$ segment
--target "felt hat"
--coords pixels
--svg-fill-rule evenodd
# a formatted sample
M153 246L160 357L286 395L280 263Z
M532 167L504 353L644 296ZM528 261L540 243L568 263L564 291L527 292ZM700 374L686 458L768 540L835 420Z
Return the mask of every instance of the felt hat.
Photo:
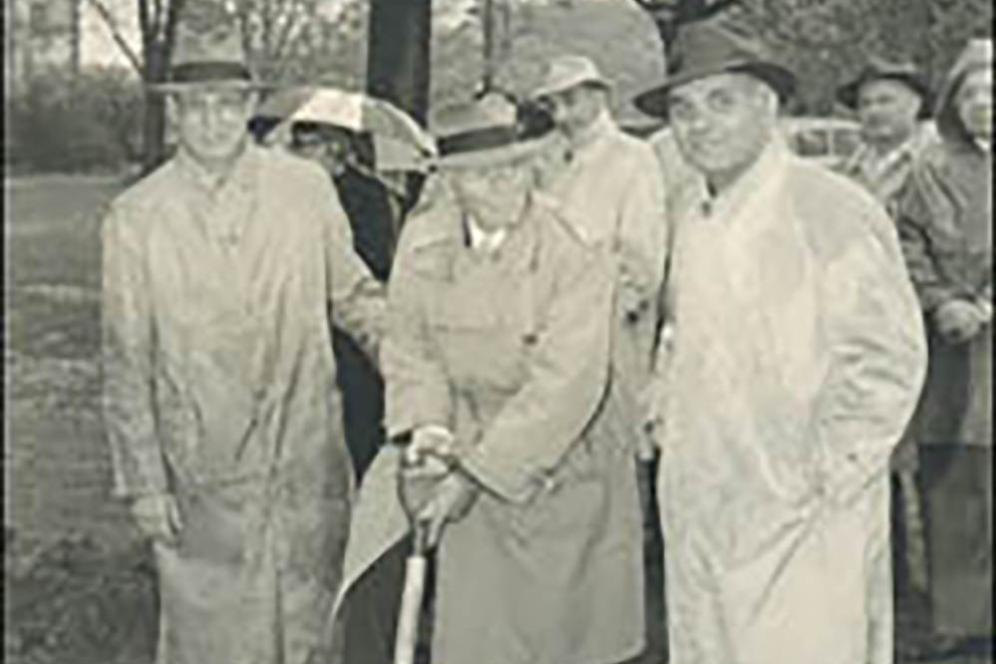
M698 79L722 73L744 73L760 79L771 87L783 101L794 93L796 84L795 75L777 60L759 40L734 33L712 21L702 20L682 26L669 52L666 77L663 83L640 94L634 100L635 106L644 113L657 117L667 117L669 95L676 88Z

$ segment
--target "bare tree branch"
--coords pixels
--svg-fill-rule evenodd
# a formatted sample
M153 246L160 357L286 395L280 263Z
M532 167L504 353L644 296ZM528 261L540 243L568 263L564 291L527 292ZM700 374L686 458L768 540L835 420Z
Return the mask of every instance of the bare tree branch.
M89 4L98 14L110 32L113 39L129 63L141 77L143 74L143 68L142 59L132 46L126 40L119 24L117 20L107 6L100 0L88 0Z

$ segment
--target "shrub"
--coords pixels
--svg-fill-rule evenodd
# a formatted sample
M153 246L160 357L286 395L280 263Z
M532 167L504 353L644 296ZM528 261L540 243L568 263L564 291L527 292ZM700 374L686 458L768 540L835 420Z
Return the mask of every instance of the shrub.
M12 95L8 108L10 115L9 122L8 163L18 171L71 172L119 169L140 156L142 97L141 83L125 69L116 67L99 67L82 71L77 75L56 71L47 72L36 77Z

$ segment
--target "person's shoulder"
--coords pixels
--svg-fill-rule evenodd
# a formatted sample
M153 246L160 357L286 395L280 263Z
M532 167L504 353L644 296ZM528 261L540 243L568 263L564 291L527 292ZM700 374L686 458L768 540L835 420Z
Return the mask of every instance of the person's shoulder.
M447 273L455 250L462 240L459 221L459 212L450 201L441 201L422 209L407 218L400 233L396 254L396 262L405 264L414 271L429 277L440 277Z
M110 204L111 211L122 214L139 213L145 210L159 208L162 203L175 197L179 183L177 169L174 159L170 159L136 181L112 200Z
M610 140L613 147L616 152L624 155L629 159L637 163L642 164L655 163L657 158L654 146L648 141L630 134L624 131L617 126L613 125L610 135Z
M894 225L881 203L863 187L846 176L820 165L791 156L786 183L796 217L803 227L812 247L819 255L829 259L872 237L891 237L895 232Z
M255 147L256 157L263 172L263 181L276 184L282 187L319 187L325 189L329 187L331 182L330 177L320 165L313 161L298 156L279 148L271 147Z

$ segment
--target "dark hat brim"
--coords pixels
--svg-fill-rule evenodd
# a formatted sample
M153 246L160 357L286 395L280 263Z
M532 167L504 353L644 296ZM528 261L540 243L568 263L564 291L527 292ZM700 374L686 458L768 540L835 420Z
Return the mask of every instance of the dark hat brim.
M846 84L839 87L836 96L838 101L845 106L853 110L857 110L858 106L860 91L863 86L873 81L890 80L900 82L917 94L923 102L917 118L924 119L932 115L933 96L929 86L923 78L916 74L901 72L873 72L865 71L855 79Z
M174 66L171 71L169 80L150 84L146 87L151 91L167 93L206 87L252 90L260 90L268 87L253 78L248 68L242 62L222 61L200 61L184 63Z
M677 88L696 80L723 73L741 73L750 75L769 85L778 95L783 102L794 94L796 87L796 77L790 70L774 62L762 61L745 61L738 63L726 63L721 66L687 70L668 78L663 84L645 91L634 97L633 103L637 109L649 116L666 119L668 115L670 94Z

